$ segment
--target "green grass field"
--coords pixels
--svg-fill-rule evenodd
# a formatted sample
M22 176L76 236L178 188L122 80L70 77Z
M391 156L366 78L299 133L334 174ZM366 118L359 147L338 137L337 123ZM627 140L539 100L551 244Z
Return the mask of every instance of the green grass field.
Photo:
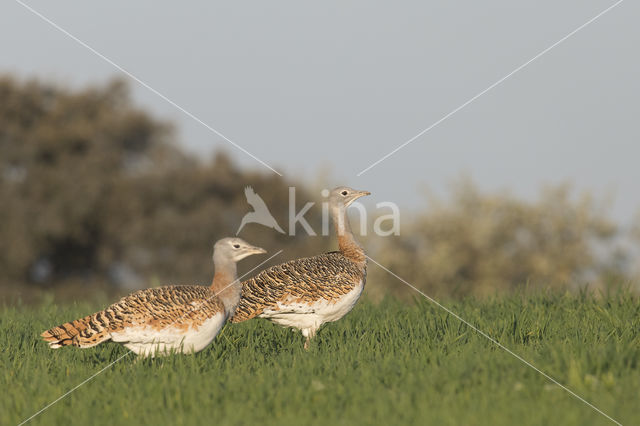
M87 425L92 424L219 424L324 424L341 425L364 424L612 424L609 420L426 300L408 306L390 299L378 305L362 301L344 320L323 327L307 353L301 335L260 320L227 326L210 347L200 353L143 361L129 355L32 420L29 424ZM640 424L640 308L637 298L624 294L596 300L586 295L520 296L446 303L450 308L623 424ZM44 328L91 313L101 306L82 305L63 307L50 305L39 308L5 308L0 311L0 417L2 424L18 424L128 351L111 342L91 349L64 348L52 351L37 337Z

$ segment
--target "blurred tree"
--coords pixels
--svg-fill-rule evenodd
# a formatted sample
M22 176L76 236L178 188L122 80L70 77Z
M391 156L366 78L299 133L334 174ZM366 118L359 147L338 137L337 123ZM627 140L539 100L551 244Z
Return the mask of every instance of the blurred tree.
M99 265L98 250L105 238L101 213L106 200L121 179L140 173L149 167L167 166L182 157L167 141L172 129L167 124L156 121L131 105L125 85L122 81L114 81L104 87L88 89L76 92L36 81L20 82L8 77L1 77L0 83L0 194L3 204L0 223L0 262L7 278L43 281L72 272L91 270Z
M607 257L607 252L597 255L597 246L611 242L617 230L588 195L573 201L567 185L544 189L538 202L532 203L518 200L508 195L482 194L470 180L466 179L454 184L451 199L446 201L431 195L428 210L420 214L412 221L403 224L401 237L390 239L390 244L382 251L379 259L410 282L432 293L463 296L468 294L483 295L499 290L508 290L529 283L552 287L560 287L600 279L603 273L611 271L614 260Z
M36 81L23 82L3 76L0 80L0 244L1 281L54 284L71 277L87 279L107 279L129 288L148 284L146 278L157 277L160 283L175 280L209 279L211 274L211 249L215 239L234 234L242 217L250 209L244 199L243 186L250 183L272 208L281 223L286 224L288 184L275 175L239 171L223 153L205 165L174 147L172 127L133 106L125 83L117 80L102 87L74 90ZM302 239L269 234L249 225L242 235L270 249L284 245L311 253L315 245L301 244Z
M635 216L632 226L631 234L633 238L639 242L640 242L640 211L638 211Z

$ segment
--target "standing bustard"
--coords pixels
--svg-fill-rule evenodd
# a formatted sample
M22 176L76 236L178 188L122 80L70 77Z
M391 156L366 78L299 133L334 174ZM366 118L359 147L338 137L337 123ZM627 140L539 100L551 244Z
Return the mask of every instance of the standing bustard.
M149 288L132 293L104 310L80 319L60 325L42 333L42 336L52 349L69 345L88 348L109 340L120 343L137 354L143 356L167 355L172 352L187 353L200 351L212 341L221 329L239 302L242 285L237 280L237 262L253 254L266 253L264 249L251 245L239 238L226 238L218 241L214 246L213 260L215 267L215 274L210 287L190 285Z
M339 320L351 310L357 301L365 285L366 273L366 257L362 248L356 241L350 229L346 210L354 200L371 193L344 187L339 187L331 190L329 204L332 217L338 237L339 251L331 252L312 257L296 259L267 269L243 283L241 300L230 321L234 323L248 320L255 317L266 318L282 326L299 329L306 338L304 348L308 349L310 341L323 323Z

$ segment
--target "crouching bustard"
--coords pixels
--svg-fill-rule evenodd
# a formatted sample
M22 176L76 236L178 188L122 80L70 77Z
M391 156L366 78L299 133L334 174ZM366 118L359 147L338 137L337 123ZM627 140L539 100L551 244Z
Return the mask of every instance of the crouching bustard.
M323 323L339 320L351 310L360 296L365 284L366 274L366 257L362 248L356 241L350 229L347 214L347 207L357 199L371 193L339 186L331 191L329 201L330 210L338 238L339 251L331 252L312 257L293 260L267 269L243 283L241 300L230 321L235 323L245 321L255 317L266 318L282 326L299 329L306 338L304 348L308 349L310 341Z
M266 253L264 249L251 245L239 238L224 238L215 243L213 257L215 272L211 286L169 286L140 290L129 295L100 312L66 323L43 332L42 336L52 349L70 345L82 348L89 348L109 340L120 343L137 354L143 356L167 355L172 352L185 353L197 352L203 349L214 339L236 307L240 298L241 285L237 280L236 262L253 254Z

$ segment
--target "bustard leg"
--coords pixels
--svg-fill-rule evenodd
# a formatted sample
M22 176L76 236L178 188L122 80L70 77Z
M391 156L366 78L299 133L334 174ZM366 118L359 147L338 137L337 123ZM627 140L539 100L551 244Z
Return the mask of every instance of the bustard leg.
M307 350L309 349L311 339L315 336L317 328L308 328L302 330L302 334L306 337L306 340L304 345L304 349Z

